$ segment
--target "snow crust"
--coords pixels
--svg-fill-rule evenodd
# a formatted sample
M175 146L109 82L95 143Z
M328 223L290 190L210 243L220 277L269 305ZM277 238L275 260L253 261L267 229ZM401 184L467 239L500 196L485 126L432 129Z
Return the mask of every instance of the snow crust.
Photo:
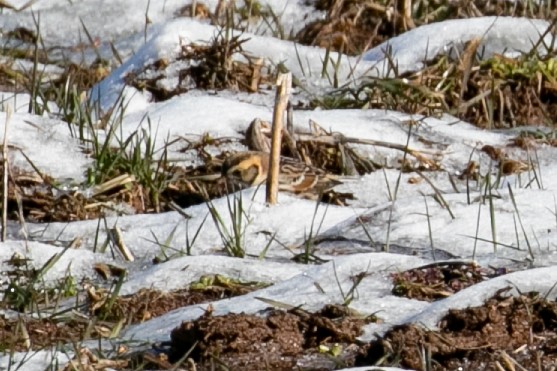
M455 180L471 158L479 163L483 172L490 168L490 158L477 150L484 145L504 145L517 133L506 131L485 131L449 116L436 119L376 110L295 111L295 126L306 130L310 118L327 130L343 133L346 137L391 142L438 155L443 172L427 173L427 181L412 182L417 174L401 174L396 168L402 154L395 149L361 144L353 146L366 157L388 165L386 169L357 178L348 178L336 189L356 195L349 207L322 206L287 194L279 194L279 204L271 208L265 204L263 190L248 189L235 196L243 198L247 212L245 242L248 259L224 257L219 233L208 215L207 205L199 205L183 210L192 217L187 221L176 212L153 215L134 215L106 218L108 228L120 227L124 240L136 258L136 263L126 263L115 251L98 252L94 236L106 236L106 229L93 221L24 226L9 224L10 240L0 244L0 262L8 260L15 253L24 254L37 268L63 249L47 242L81 240L79 250L68 249L44 278L51 283L69 272L77 278L95 277L91 266L96 262L114 262L130 270L121 293L131 294L143 288L155 288L168 291L185 287L203 275L217 273L247 281L262 281L273 285L250 294L211 303L215 315L230 313L258 313L270 305L257 298L269 299L315 311L327 303L343 303L342 292L351 287L353 274L367 273L350 307L366 315L376 313L384 322L367 326L362 339L366 341L400 323L420 323L432 328L449 309L478 305L499 289L511 284L515 290L548 292L557 279L556 217L557 174L553 171L557 157L556 149L542 145L537 149L538 169L505 179L493 190L496 231L491 230L490 205L482 200L483 190L477 185ZM128 52L129 58L107 78L92 89L88 97L107 109L115 104L122 91L127 107L120 133L125 138L140 127L147 128L146 116L153 122L159 149L168 140L209 135L239 138L256 116L269 121L272 116L272 93L252 96L190 92L156 104L149 96L123 84L126 75L162 58L173 58L184 44L211 40L216 28L200 21L172 18L182 1L150 2L149 16L153 23L143 37L146 1L78 1L38 1L31 9L40 13L41 33L49 44L74 47L84 41L80 19L104 42L111 40ZM387 47L403 70L418 69L423 60L481 36L485 54L527 52L549 25L543 21L490 17L445 22L419 27L365 53L363 59L343 57L339 71L344 83L350 83L349 73L355 69L357 75L384 76L383 59ZM92 163L62 120L27 114L29 95L2 93L0 109L13 112L7 125L7 114L0 114L0 141L6 125L12 166L34 170L20 153L24 152L39 170L63 182L83 182L86 168ZM430 263L435 252L461 260L524 269L465 289L453 296L432 304L393 296L390 274ZM325 51L247 32L246 50L274 65L281 62L315 89L326 87L320 73ZM164 341L180 322L197 318L205 312L206 304L177 309L160 317L127 328L119 341ZM316 245L316 254L330 262L313 267L292 263L292 256L302 251L313 221L323 220L320 237L342 236L346 240L331 247ZM174 252L185 252L187 236L192 236L200 227L202 231L189 256L180 256L156 266L150 261L162 252L154 240L165 240L173 234L170 244ZM307 15L307 8L299 1L267 1L295 26ZM23 26L32 28L31 10L0 13L0 23L7 29ZM42 350L25 363L21 370L39 369L61 355ZM196 163L195 155L171 146L171 155L185 165ZM213 201L229 228L228 197ZM279 243L273 242L262 260L258 258L274 232ZM515 149L513 155L526 161L532 154ZM433 197L438 191L449 206L441 206ZM390 245L392 253L376 252L376 247ZM0 357L0 367L7 367L7 357ZM517 217L525 226L517 232ZM409 121L420 122L410 131ZM238 142L229 149L244 149ZM516 208L512 202L509 187L515 196ZM6 263L0 263L1 272L7 269ZM210 8L217 0L206 2Z

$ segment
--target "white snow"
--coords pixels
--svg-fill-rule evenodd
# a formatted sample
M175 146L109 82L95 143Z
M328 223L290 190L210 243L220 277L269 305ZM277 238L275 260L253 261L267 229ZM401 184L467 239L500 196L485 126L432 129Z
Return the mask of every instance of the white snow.
M71 138L68 124L62 121L23 113L14 113L9 115L7 109L5 113L0 114L0 142L3 142L5 132L7 132L8 143L11 147L10 154L10 166L34 172L33 166L43 173L57 179L61 180L68 178L79 182L83 180L85 170L93 162L84 153L77 139ZM22 100L28 99L28 95L17 99L10 100L9 105L13 104L17 108Z
M367 273L350 306L363 314L376 313L384 322L367 326L362 339L369 340L394 325L411 322L433 327L448 309L479 305L497 290L511 283L520 291L537 290L545 293L557 280L556 213L557 174L553 171L557 154L553 147L539 146L537 170L502 179L500 186L493 189L496 232L492 230L489 202L481 203L485 190L472 182L467 192L465 182L456 179L471 158L479 163L484 174L489 170L490 159L478 149L485 145L504 146L514 133L482 130L452 117L428 118L381 110L294 111L295 126L306 130L310 118L326 129L354 138L391 142L423 151L437 160L443 171L423 173L431 181L409 182L418 174L402 174L395 168L404 154L394 149L360 144L353 146L362 154L388 168L357 178L347 178L338 190L356 195L349 207L321 206L316 210L315 202L280 193L278 206L265 205L264 190L249 189L233 196L212 201L230 227L229 202L241 195L246 211L245 247L249 257L241 259L224 256L218 231L208 214L207 204L183 210L192 217L187 221L176 212L153 215L135 215L105 218L108 228L118 227L137 262L128 264L112 251L99 253L96 245L105 243L107 230L95 220L43 225L28 223L25 228L33 242L25 242L19 226L10 223L10 240L0 244L0 262L8 260L16 251L30 258L38 268L53 255L62 251L48 242L81 239L80 248L67 250L45 278L49 282L63 277L69 271L77 278L94 277L93 263L112 261L130 270L121 293L130 295L142 288L181 289L205 274L221 274L245 281L262 281L273 285L243 296L211 303L215 315L233 312L257 313L270 305L257 298L269 299L313 311L328 303L342 303L353 274ZM0 17L2 28L33 27L31 10L40 12L41 34L49 45L65 45L69 50L86 41L79 17L103 45L112 40L128 59L90 92L89 98L106 110L115 105L122 90L127 106L119 134L126 138L150 119L160 149L167 140L199 138L202 134L240 139L253 118L272 119L273 92L251 95L193 91L162 102L152 102L151 97L123 84L126 74L137 71L161 58L173 58L184 44L208 42L217 30L203 21L173 17L183 1L150 2L146 43L143 34L147 1L51 0L37 2L31 9L16 13L6 10ZM488 17L446 22L419 27L365 53L364 60L343 56L339 70L342 83L350 83L349 73L356 67L356 77L366 74L380 76L385 72L380 68L387 44L403 70L417 69L423 60L482 36L485 54L528 51L548 24L542 21ZM13 111L7 130L11 166L34 170L20 152L24 152L37 169L59 181L81 183L91 162L62 120L27 114L29 95L3 93L0 108ZM434 304L392 296L390 274L430 263L432 247L441 253L487 265L536 268L509 274L471 287ZM316 91L330 89L320 73L326 50L294 44L268 36L246 32L246 52L263 58L269 67L281 62ZM167 341L171 330L182 322L200 317L208 305L196 305L175 310L160 317L126 328L119 340ZM307 266L291 262L290 257L301 252L313 225L322 222L320 236L343 236L347 242L315 246L315 253L329 262L316 266ZM299 27L309 9L299 1L267 1L293 27ZM155 266L150 261L162 251L154 240L165 241L172 235L170 246L177 257ZM41 351L19 369L34 370L49 364L52 357L64 356ZM179 143L171 147L170 157L187 165L197 161L193 152L181 153ZM194 234L201 227L201 234L191 249L192 256L185 256L186 237ZM390 244L393 253L377 253L370 245L369 237L377 244ZM7 113L0 114L0 143L4 135ZM257 259L274 233L276 238L263 258ZM533 155L514 148L513 155L524 160ZM441 193L449 208L434 200L435 188ZM10 359L1 356L0 367L6 368ZM516 202L516 210L507 187L511 186ZM419 123L409 131L409 119ZM227 149L244 149L239 142ZM448 176L455 178L456 191ZM20 7L25 1L11 1ZM516 227L519 217L524 228ZM400 188L393 200L397 182ZM206 2L212 8L216 0Z
M390 55L394 63L399 67L399 71L416 70L421 68L423 61L430 60L441 53L462 51L466 42L478 38L482 39L477 52L486 59L494 54L504 54L511 56L528 52L535 46L540 38L550 26L547 21L522 18L508 17L480 17L482 18L448 20L443 22L428 24L391 39L364 53L364 60L378 62L378 71L387 72L387 65L385 61L386 53ZM541 50L548 45L552 45L552 34L547 34L544 38L544 42L540 46Z

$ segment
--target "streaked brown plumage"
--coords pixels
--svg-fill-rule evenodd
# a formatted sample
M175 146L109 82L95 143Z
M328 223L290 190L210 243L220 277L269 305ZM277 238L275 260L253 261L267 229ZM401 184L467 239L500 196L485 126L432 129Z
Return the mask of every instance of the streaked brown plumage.
M299 194L300 193L318 195L329 190L334 186L341 183L333 176L328 174L320 169L309 166L299 161L292 159L283 157L281 160L279 178L279 189L283 191L287 191ZM233 154L224 161L222 168L222 175L226 177L232 184L244 186L254 186L262 184L266 181L269 168L269 154L264 152L250 151Z

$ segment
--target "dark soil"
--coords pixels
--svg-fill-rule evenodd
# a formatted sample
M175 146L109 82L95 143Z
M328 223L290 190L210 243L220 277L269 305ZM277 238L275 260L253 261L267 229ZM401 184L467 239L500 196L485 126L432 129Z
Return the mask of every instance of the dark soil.
M557 364L557 304L553 301L549 301L537 293L527 293L515 298L505 295L509 288L499 291L482 306L460 310L451 310L439 323L440 331L428 331L416 325L405 325L394 328L383 337L371 343L365 355L358 359L359 365L381 364L423 370L426 363L433 370L554 370Z
M395 327L384 336L368 344L362 344L356 340L363 326L377 318L361 318L349 313L345 307L327 306L320 312L311 314L298 309L287 311L273 310L261 316L236 314L215 317L209 312L197 320L184 323L172 331L169 351L143 357L143 365L149 365L146 361L159 358L165 361L150 362L152 366L167 369L177 366L177 362L195 366L199 370L331 370L342 367L361 366L392 366L423 370L554 370L557 363L557 304L534 292L515 297L504 295L510 288L499 291L482 306L460 310L452 310L440 321L438 331L427 330L417 325L406 325Z
M174 362L182 358L186 352L192 352L188 355L197 363L197 370L210 370L219 365L226 365L229 369L244 370L290 370L299 368L317 370L330 370L342 366L353 365L359 347L356 343L356 337L360 335L362 326L370 322L374 318L359 318L349 315L345 307L326 306L322 311L312 314L299 309L287 311L273 310L263 316L240 314L230 314L213 318L210 312L195 321L183 323L171 333L171 342L170 360Z
M392 275L394 286L392 291L394 295L420 300L429 301L435 301L448 297L465 288L493 277L507 273L506 269L487 269L470 262L460 262L456 262L434 263L402 272L397 272Z
M143 289L132 295L117 298L115 302L108 309L104 304L93 311L102 318L116 320L126 318L128 323L139 323L162 315L172 310L182 307L243 295L268 285L260 283L251 283L233 282L229 280L225 283L216 279L210 284L203 287L199 284L194 284L188 289L178 290L170 292L162 292L158 290L147 289Z
M88 320L82 317L58 319L45 318L38 320L24 317L7 319L0 318L0 349L13 349L20 351L41 349L59 343L73 343L94 338L104 338L110 336L113 328L121 321L126 325L143 322L162 315L177 308L243 295L267 285L262 283L242 282L221 278L214 279L203 287L198 284L194 284L188 289L165 292L149 289L143 289L132 295L120 297L111 302L110 297L111 293L107 291L88 289L88 310L95 316ZM25 311L26 307L15 308L12 304L12 296L6 296L0 304L0 310L5 308ZM45 306L44 300L40 301L39 293L28 288L27 292L19 291L20 294L32 295L36 306L41 302L41 307ZM13 284L6 291L13 290ZM56 299L51 298L52 303Z
M146 351L130 354L124 349L111 361L113 369L172 369L180 364L200 370L327 370L355 366L394 366L419 370L553 370L557 362L557 303L535 292L525 293L517 297L508 296L509 287L499 291L482 306L451 311L438 323L439 331L426 330L417 323L395 327L383 336L367 344L357 340L366 324L379 321L375 316L363 317L346 307L327 305L317 313L309 313L299 308L288 310L271 310L260 315L236 314L213 316L210 305L206 314L194 321L184 322L172 331L170 343ZM0 318L0 348L21 351L42 349L57 344L79 343L85 339L110 337L122 318L126 324L141 322L183 306L244 294L260 287L258 283L244 283L216 277L211 280L203 279L189 289L168 293L151 290L143 290L132 296L119 298L108 307L106 295L100 295L97 302L90 296L90 311L97 314L91 319L32 319L24 317L13 319ZM396 274L392 279L400 286L419 288L405 291L408 296L422 300L432 300L445 297L463 288L504 272L464 263L439 263ZM99 361L89 357L92 365L100 365Z

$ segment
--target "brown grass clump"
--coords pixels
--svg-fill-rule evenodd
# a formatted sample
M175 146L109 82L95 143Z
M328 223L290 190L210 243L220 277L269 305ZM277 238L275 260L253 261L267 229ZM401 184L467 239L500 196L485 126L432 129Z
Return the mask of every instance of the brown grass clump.
M428 116L438 116L444 113L448 113L482 128L506 128L524 125L544 125L552 123L557 113L557 68L553 59L548 56L543 58L534 54L526 54L516 59L512 59L497 55L481 61L476 56L480 39L469 41L459 59L454 59L446 55L439 56L430 62L420 71L407 73L391 78L367 78L356 88L342 89L314 104L327 107L387 109Z
M227 30L221 29L220 33L210 42L206 44L193 44L183 45L180 55L174 60L160 60L143 68L142 71L128 74L126 78L126 83L140 90L145 90L151 93L155 101L162 101L194 89L213 89L220 90L229 89L234 91L257 92L262 84L267 84L270 78L263 68L263 61L257 58L252 58L243 51L242 46L248 40L240 35L229 35ZM168 83L176 76L178 83Z
M538 18L550 20L555 18L556 11L554 6L528 1L491 1L487 0L479 1L461 0L452 2L438 1L383 0L378 1L338 0L316 0L308 2L313 4L317 10L326 11L325 19L311 22L297 34L295 40L306 45L314 45L352 55L358 55L368 49L418 26L450 19L464 19L483 16L506 16Z

